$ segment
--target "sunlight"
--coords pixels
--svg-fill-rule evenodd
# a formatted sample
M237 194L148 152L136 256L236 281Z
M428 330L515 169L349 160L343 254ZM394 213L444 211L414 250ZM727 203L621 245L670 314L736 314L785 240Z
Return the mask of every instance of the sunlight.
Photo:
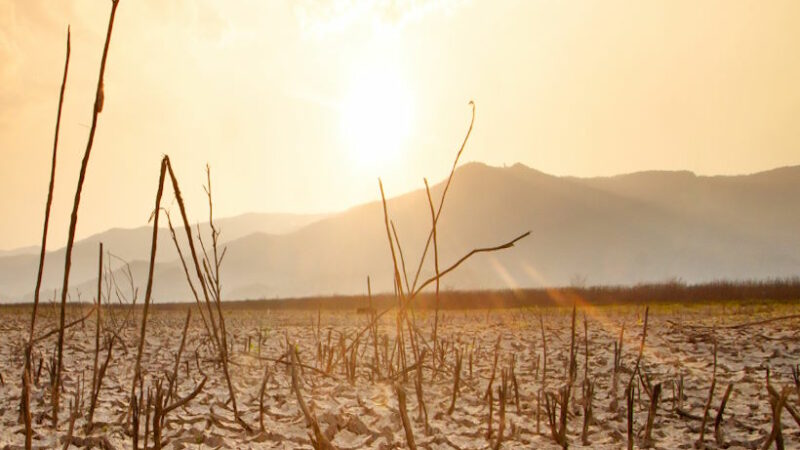
M405 81L398 72L387 67L375 67L357 72L352 78L343 100L340 105L340 118L341 132L352 163L362 168L376 169L388 166L397 160L411 133L413 118L413 105L409 89Z

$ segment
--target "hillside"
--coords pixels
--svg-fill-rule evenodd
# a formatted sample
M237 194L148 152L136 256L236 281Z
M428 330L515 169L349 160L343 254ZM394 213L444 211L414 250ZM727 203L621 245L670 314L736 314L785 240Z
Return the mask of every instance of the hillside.
M794 276L800 273L800 210L794 206L800 196L800 167L790 167L750 175L719 177L697 176L689 172L646 172L602 178L555 177L518 164L504 169L471 162L459 168L440 222L440 264L445 267L470 249L502 243L529 229L532 235L507 252L477 256L444 281L444 288L488 289L568 285L577 278L591 284L631 284L679 278L688 282ZM380 202L371 202L317 220L280 234L221 224L228 251L222 270L224 295L231 299L362 293L366 288L365 277L371 275L375 291L390 291L391 264ZM96 262L96 242L103 238L110 251L132 255L135 280L143 286L145 280L148 229L112 230L79 243L92 251L76 253L76 273L73 284L91 299ZM423 189L389 199L389 212L397 227L411 281L430 226L429 210ZM190 295L167 233L158 247L169 251L160 254L155 283L155 298L164 301L185 300ZM33 289L11 282L23 256L0 257L0 292L11 293L10 299L23 299ZM431 188L435 199L441 195L442 183ZM433 267L427 263L420 277L431 275Z

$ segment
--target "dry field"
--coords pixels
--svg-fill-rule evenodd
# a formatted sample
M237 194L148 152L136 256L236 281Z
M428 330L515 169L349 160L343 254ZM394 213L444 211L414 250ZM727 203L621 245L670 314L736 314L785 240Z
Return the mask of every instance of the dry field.
M645 319L645 307L578 307L573 328L572 308L554 308L442 312L440 316L436 359L432 359L433 312L416 311L410 319L416 328L416 343L405 341L405 356L395 341L397 324L393 311L379 318L377 330L369 326L371 313L316 311L239 310L226 312L230 372L243 424L235 420L222 364L197 313L192 315L182 352L181 344L186 312L156 309L150 312L142 362L143 378L138 446L153 448L155 421L163 448L312 448L313 427L319 426L318 448L416 448L445 449L510 448L561 448L561 424L565 419L564 442L571 448L627 448L630 410L625 387L631 384L633 446L670 449L697 447L702 434L706 448L761 448L771 434L787 448L800 447L800 423L795 415L800 406L800 385L793 374L800 359L800 318L787 318L755 325L751 322L798 314L795 304L717 305L703 306L658 305L649 310L645 345L636 371ZM96 333L93 315L66 330L60 421L56 430L51 427L50 385L55 335L36 343L31 397L35 448L60 448L68 435L74 447L131 448L133 421L131 393L140 317L107 310L98 366L106 361L108 343L113 339L113 349L97 398L91 432L86 429L91 398ZM0 448L21 448L26 429L20 420L21 378L30 311L5 307L0 325ZM783 402L780 437L775 432L767 376L777 403ZM56 310L42 309L40 330L55 328ZM162 382L161 420L155 420L157 383ZM68 324L88 312L71 309ZM732 386L721 416L717 414L728 386ZM458 390L453 403L456 367L460 365ZM402 397L410 430L404 428ZM567 414L560 413L567 390ZM293 389L292 368L296 369L297 388ZM614 359L624 327L617 365ZM306 403L308 419L297 401ZM292 348L296 348L297 361L293 367ZM174 391L167 386L175 373ZM147 391L153 396L148 410ZM420 410L420 393L426 408Z
M70 59L70 35L68 31L33 308L0 306L0 449L64 448L141 449L177 448L457 449L488 448L771 448L800 447L799 312L794 303L688 306L572 307L572 300L557 308L440 312L440 279L474 255L505 250L531 234L523 231L510 241L484 242L456 261L439 261L437 229L446 196L475 120L475 104L471 101L472 118L439 199L434 199L425 179L431 229L415 272L409 270L379 181L398 309L341 312L234 307L222 298L220 268L225 254L214 222L210 167L207 174L209 236L194 235L177 177L167 154L162 157L151 222L153 227L147 284L140 304L130 275L132 296L123 299L112 273L104 274L102 243L98 253L98 291L93 309L68 305L71 266L82 193L100 115L107 101L104 78L118 0L112 0L91 119L70 217L59 302L40 304L51 205L54 192L61 115ZM160 218L166 220L195 303L185 309L151 307ZM435 293L436 313L412 308L426 286ZM186 232L186 245L180 245L176 234Z

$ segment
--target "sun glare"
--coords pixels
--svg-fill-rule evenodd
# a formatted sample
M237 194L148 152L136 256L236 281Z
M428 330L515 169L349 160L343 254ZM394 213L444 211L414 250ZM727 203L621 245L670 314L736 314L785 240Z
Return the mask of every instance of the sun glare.
M405 146L411 132L413 117L413 108L411 96L406 82L395 70L383 69L363 70L354 76L342 102L340 111L341 131L352 163L362 168L375 169L387 166L397 160Z

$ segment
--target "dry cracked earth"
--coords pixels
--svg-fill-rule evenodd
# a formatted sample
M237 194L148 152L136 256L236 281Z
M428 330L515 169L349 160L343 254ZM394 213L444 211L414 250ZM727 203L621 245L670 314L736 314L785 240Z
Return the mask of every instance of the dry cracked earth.
M407 394L407 411L416 447L428 449L474 449L495 447L508 448L561 448L552 435L545 400L567 385L572 337L572 308L441 312L439 320L437 358L431 359L434 313L417 310L409 319L417 329L416 347L405 338L405 371L401 352L395 344L397 320L394 311L379 318L377 343L370 329L353 345L355 335L367 328L370 315L335 311L274 311L262 308L226 312L231 377L241 418L250 432L235 420L221 361L195 309L179 364L174 401L184 398L207 376L197 396L166 414L161 441L167 449L247 448L312 448L313 434L292 387L289 347L297 348L300 393L324 435L336 449L385 449L410 447L398 404L397 386ZM755 322L799 314L800 307L790 304L720 304L700 306L658 305L650 308L646 340L637 376L632 377L640 349L645 306L578 307L574 336L575 367L566 414L566 442L570 448L626 448L629 437L625 388L630 381L633 403L633 439L636 448L698 448L706 405L708 410L702 445L708 448L761 448L773 429L773 413L766 381L787 400L781 419L781 438L786 448L800 448L800 425L790 411L800 410L800 387L792 373L800 361L800 318ZM83 392L74 416L72 447L132 448L130 395L142 312L106 311L99 358L101 366L113 335L112 356L100 389L91 432L87 428L95 345L95 322L93 316L66 331L60 423L52 429L50 374L56 336L39 341L34 349L34 383L31 396L34 430L33 448L61 448L70 429L70 402ZM20 420L22 357L30 319L29 311L10 307L0 310L0 375L0 448L23 448L25 427ZM142 364L145 391L172 376L181 340L186 311L154 309L148 321ZM415 354L424 353L420 377L428 423L419 408ZM43 309L36 335L41 335L56 325L54 310ZM649 441L644 437L655 385L661 385ZM462 355L459 388L452 414L447 414L452 401L457 352ZM592 383L591 415L585 435L583 431L588 401L586 382ZM508 375L504 409L499 406L503 368ZM715 418L728 385L732 390L719 422ZM623 326L621 352L616 372L614 353ZM68 323L83 316L88 310L71 309ZM138 448L144 448L144 425L139 432ZM562 415L554 414L556 433ZM545 372L543 336L546 340L547 355ZM713 376L716 385L708 402ZM486 391L491 382L491 403Z

